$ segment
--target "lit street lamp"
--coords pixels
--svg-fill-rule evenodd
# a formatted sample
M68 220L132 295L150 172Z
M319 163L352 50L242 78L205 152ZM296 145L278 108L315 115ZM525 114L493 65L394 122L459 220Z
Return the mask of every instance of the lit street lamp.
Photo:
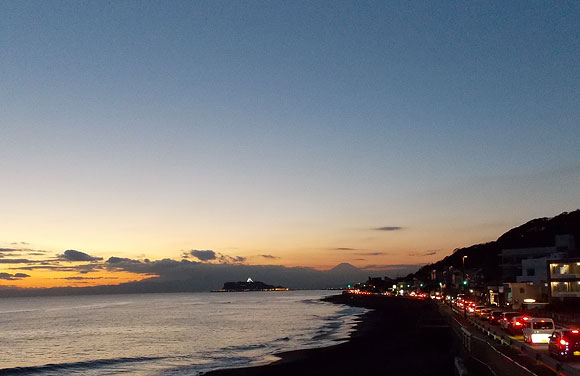
M462 258L462 266L463 278L463 282L464 282L466 278L465 273L465 259L469 257L466 255L465 254Z
M462 286L463 292L465 287L466 282L465 269L465 259L469 256L465 255L462 258L462 267L463 275ZM467 318L467 308L465 302L464 303L464 318ZM465 295L464 296L465 298Z

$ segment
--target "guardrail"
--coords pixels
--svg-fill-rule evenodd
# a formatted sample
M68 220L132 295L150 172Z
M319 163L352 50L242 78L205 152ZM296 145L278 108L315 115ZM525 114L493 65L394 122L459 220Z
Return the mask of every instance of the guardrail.
M470 316L466 316L467 321L477 328L483 333L504 345L507 345L528 355L538 363L543 365L553 370L557 375L580 376L580 369L576 369L565 363L559 361L545 354L539 352L529 345L521 342L510 337L496 328L486 324ZM459 311L452 307L452 311L457 314L464 315L464 311ZM462 340L465 347L465 339L466 335L462 335ZM471 345L471 334L467 342L470 347ZM471 348L466 346L468 350ZM462 330L466 331L463 327Z

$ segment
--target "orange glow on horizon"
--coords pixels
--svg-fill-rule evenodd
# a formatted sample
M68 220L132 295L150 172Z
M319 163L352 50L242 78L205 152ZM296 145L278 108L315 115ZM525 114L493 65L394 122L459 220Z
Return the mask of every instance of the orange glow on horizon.
M0 286L7 286L21 288L42 288L65 287L86 287L108 285L116 285L128 282L138 281L157 276L140 274L123 271L96 271L91 273L83 274L72 272L51 271L39 270L37 271L29 272L30 277L16 280L0 280Z

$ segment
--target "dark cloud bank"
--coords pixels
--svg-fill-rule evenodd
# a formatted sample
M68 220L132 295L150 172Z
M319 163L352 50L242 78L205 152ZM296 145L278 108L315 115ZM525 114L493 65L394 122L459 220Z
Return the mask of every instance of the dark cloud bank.
M294 289L313 289L342 287L349 283L354 283L366 280L370 276L391 277L402 276L417 270L422 265L407 265L392 267L386 267L382 270L359 269L349 264L341 264L327 272L305 267L288 267L272 265L251 265L241 264L246 259L242 257L232 257L208 250L203 251L193 250L189 252L191 256L204 262L184 259L180 261L169 259L150 261L116 257L112 257L105 261L82 252L69 250L60 256L61 260L72 261L90 261L90 264L74 266L50 266L38 265L25 267L29 270L50 268L67 268L67 271L76 271L82 274L87 274L98 270L125 271L140 274L147 277L143 280L115 285L88 287L73 287L42 289L24 289L4 288L0 289L0 296L64 295L83 294L145 293L166 292L192 292L218 290L226 281L245 281L248 277L271 284L280 285ZM18 279L29 275L19 274L4 276L4 279ZM77 281L92 279L88 277L71 277L68 279ZM266 258L272 255L260 255Z

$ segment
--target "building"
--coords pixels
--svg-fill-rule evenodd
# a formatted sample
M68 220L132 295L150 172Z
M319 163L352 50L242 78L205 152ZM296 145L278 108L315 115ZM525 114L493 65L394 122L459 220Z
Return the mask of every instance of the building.
M544 275L545 273L539 270L545 268L546 259L553 258L562 258L569 257L571 252L575 250L575 241L573 235L556 235L554 246L510 249L503 249L500 255L501 260L502 278L504 282L526 282L531 281L537 283L544 283L547 279L546 277L543 281L539 278L535 278L537 273ZM532 260L535 259L545 259L542 261L527 261L524 267L524 260Z
M568 254L566 253L554 253L549 257L545 257L533 259L525 259L521 261L522 269L522 274L516 277L516 282L532 283L535 285L541 285L545 284L548 280L548 270L547 263L552 260L556 260L566 258Z
M580 258L576 258L574 259L570 259L550 260L547 262L548 280L550 295L551 300L558 299L562 300L569 299L580 299Z
M522 310L524 303L533 303L547 300L547 293L545 290L544 286L535 286L529 283L505 283L502 290L506 295L505 300L505 304L509 306L514 310Z

